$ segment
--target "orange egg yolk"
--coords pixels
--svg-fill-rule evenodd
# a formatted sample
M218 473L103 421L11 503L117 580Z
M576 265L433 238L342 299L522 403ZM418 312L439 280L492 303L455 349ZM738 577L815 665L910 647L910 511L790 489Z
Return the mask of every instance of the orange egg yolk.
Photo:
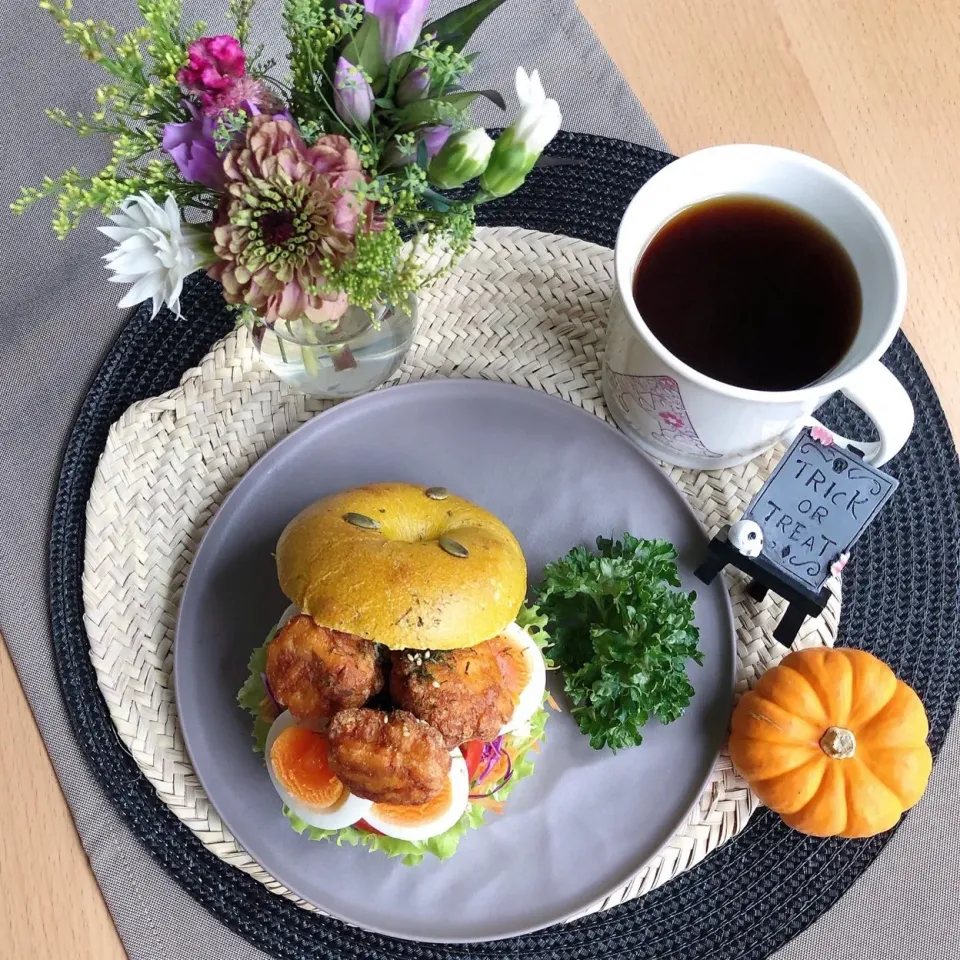
M312 730L298 727L287 727L274 741L271 751L271 760L275 774L289 793L306 804L319 809L332 807L340 800L344 793L343 783L331 772L328 761L328 742L326 737Z
M523 648L508 637L501 635L489 641L493 653L501 672L504 684L515 703L519 700L520 695L531 679L531 672Z
M402 826L432 821L447 809L452 801L452 786L448 777L445 787L437 796L422 804L409 805L397 804L373 804L379 821Z

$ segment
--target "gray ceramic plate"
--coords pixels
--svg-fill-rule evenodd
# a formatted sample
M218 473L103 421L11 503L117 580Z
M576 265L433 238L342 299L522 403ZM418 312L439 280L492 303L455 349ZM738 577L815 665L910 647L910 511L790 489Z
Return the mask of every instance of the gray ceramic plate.
M277 445L252 468L218 512L194 560L182 602L175 645L175 684L180 721L194 768L209 798L238 841L279 881L326 912L374 931L417 940L461 942L509 937L560 921L625 883L674 833L702 791L728 726L734 675L734 642L730 604L720 578L708 589L691 576L706 537L680 492L655 464L597 417L534 390L471 380L438 380L380 391L326 412ZM251 649L259 644L287 604L277 585L272 550L286 522L313 499L347 487L389 479L447 487L491 510L513 529L524 549L534 583L545 564L577 544L593 544L598 534L666 538L678 546L684 587L698 590L696 613L705 665L689 669L696 695L684 718L664 728L651 722L641 746L617 753L593 751L568 714L552 714L534 776L519 784L502 815L464 838L454 859L411 867L361 849L309 841L290 830L261 760L250 748L250 718L234 704Z

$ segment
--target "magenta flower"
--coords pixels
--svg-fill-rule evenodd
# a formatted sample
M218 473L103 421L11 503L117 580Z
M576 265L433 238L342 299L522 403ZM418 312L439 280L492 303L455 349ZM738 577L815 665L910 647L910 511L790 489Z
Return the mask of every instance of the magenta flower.
M203 115L195 105L187 101L186 105L192 116L190 121L178 124L169 123L164 126L162 142L163 149L170 155L185 180L200 183L214 190L221 191L226 184L222 161L217 153L214 138L216 118Z
M384 59L388 64L396 57L413 49L420 35L430 0L363 0L366 12L378 18L380 30L381 52Z
M346 123L364 128L370 121L374 100L374 95L371 87L361 70L344 58L340 56L335 70L334 83L334 106L339 117Z
M212 37L203 37L191 43L188 49L189 63L177 73L177 80L190 92L199 95L205 112L209 112L217 99L231 93L239 81L245 79L245 53L237 40L228 34Z

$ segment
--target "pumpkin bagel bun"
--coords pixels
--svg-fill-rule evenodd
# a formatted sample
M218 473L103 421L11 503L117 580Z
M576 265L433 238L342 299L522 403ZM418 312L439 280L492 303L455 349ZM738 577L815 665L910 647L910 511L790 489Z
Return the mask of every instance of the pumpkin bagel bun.
M323 498L304 509L286 526L277 544L276 557L280 587L294 605L319 625L376 642L391 649L444 650L474 646L495 636L514 619L527 591L526 564L520 545L507 526L486 510L445 490L402 483L379 483L348 490Z

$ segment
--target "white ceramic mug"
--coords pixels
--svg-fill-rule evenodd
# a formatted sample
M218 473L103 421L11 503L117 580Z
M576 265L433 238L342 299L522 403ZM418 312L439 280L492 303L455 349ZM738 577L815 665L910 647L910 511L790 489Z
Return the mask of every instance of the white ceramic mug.
M913 406L903 387L879 361L901 324L906 294L904 258L892 228L876 204L851 180L815 159L785 149L758 145L730 145L705 149L682 157L661 170L642 187L627 208L619 230L615 254L616 289L610 312L602 385L607 406L624 433L652 456L685 467L708 469L742 464L781 440L789 442L802 427L817 424L812 412L839 389L872 419L881 440L867 443L836 436L837 443L856 445L873 464L882 465L900 450L913 428ZM726 194L747 194L771 198L793 205L822 222L847 250L857 271L862 293L862 316L855 340L841 361L820 380L799 390L767 391L742 388L709 378L671 354L648 328L633 299L634 274L644 249L665 223L689 205Z

